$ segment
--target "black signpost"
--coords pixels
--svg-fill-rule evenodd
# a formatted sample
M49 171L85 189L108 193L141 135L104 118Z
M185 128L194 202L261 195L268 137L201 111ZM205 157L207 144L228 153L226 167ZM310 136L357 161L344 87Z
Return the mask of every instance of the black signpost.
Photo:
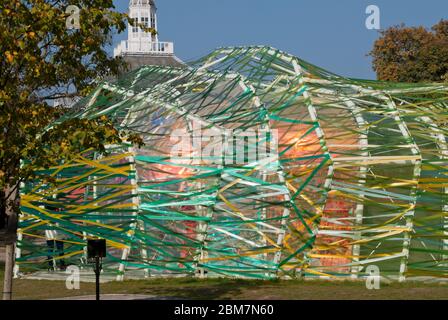
M88 258L90 261L94 260L95 266L94 270L96 278L96 300L100 300L100 274L102 267L102 258L106 257L106 239L96 239L94 240L88 240L87 250Z

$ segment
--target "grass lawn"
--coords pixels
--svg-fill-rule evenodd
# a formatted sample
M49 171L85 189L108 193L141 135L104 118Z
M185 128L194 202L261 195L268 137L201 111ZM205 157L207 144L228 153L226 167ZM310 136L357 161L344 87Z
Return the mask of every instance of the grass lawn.
M260 299L264 300L277 299L345 299L355 300L392 299L448 299L448 285L426 284L421 283L389 284L383 284L379 290L367 290L363 282L298 281L266 281L219 279L202 280L190 278L168 279L136 280L120 282L110 282L101 285L102 293L141 294L190 299ZM13 299L46 299L94 294L95 290L94 283L80 283L80 290L67 290L63 281L32 280L14 280ZM0 266L0 281L3 286L3 266Z

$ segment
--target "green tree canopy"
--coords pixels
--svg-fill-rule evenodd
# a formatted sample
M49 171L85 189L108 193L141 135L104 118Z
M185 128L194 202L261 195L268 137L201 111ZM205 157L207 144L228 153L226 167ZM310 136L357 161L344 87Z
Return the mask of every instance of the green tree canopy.
M52 106L54 99L85 95L95 84L95 80L116 74L125 65L121 59L111 58L108 54L107 47L111 45L112 34L125 31L129 17L125 14L116 12L112 0L9 0L0 2L0 191L0 206L2 218L18 212L18 188L19 184L33 178L33 168L47 168L88 148L94 148L100 152L105 150L104 145L120 142L127 133L118 133L106 116L91 120L73 119L49 128L49 124L62 115L66 110ZM66 23L70 15L65 11L69 5L76 5L80 10L80 29L68 29ZM133 142L140 142L139 137L128 135L127 140ZM5 227L5 218L0 220L0 229Z
M376 71L378 80L401 82L439 82L448 81L448 20L441 20L438 24L434 25L431 30L421 27L405 27L404 25L392 27L381 32L380 38L374 43L374 47L370 54L373 58L373 69Z

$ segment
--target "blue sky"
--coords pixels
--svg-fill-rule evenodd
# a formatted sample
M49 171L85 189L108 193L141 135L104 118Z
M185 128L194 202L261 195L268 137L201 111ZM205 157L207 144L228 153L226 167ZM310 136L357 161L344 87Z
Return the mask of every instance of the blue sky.
M366 56L379 34L374 30L368 30L365 26L366 15L365 10L368 5L377 5L381 10L381 28L404 23L410 26L417 25L432 26L443 18L448 19L448 0L428 0L424 1L410 0L284 0L156 0L158 8L159 34L159 41L174 41L176 55L186 61L198 58L219 46L246 45L269 45L288 52L331 71L349 77L374 79L375 75L371 68L371 59ZM128 5L128 0L113 0L118 10L126 12ZM124 33L114 38L116 42L127 37Z

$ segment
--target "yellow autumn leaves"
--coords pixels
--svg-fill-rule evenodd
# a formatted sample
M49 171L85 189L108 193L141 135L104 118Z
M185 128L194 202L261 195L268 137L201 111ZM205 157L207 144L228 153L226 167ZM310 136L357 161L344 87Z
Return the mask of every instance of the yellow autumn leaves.
M5 54L7 62L11 64L14 62L15 56L19 55L17 51L13 51L12 54L10 51L6 51Z

